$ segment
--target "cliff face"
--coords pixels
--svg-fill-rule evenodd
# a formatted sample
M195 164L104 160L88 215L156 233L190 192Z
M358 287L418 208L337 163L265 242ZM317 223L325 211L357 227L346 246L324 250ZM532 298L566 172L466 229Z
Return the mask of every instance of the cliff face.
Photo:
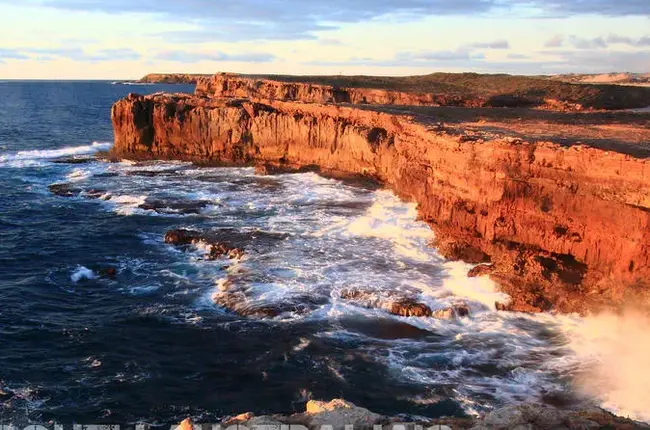
M124 157L183 159L215 164L226 163L242 164L267 163L272 168L291 169L317 165L324 172L363 175L384 183L402 197L418 203L420 214L435 230L438 247L445 256L472 262L491 262L493 266L478 269L492 276L513 299L512 309L531 311L547 310L578 311L616 305L646 292L643 279L650 279L650 189L647 185L648 161L621 154L581 146L565 147L549 142L530 143L521 139L495 135L482 136L459 134L418 122L409 117L331 105L201 98L184 95L129 96L114 105L112 115L115 132L114 155Z

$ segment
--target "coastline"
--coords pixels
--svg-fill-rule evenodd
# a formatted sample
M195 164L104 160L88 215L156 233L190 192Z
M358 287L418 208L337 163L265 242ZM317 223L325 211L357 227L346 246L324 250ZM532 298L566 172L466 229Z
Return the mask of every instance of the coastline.
M628 302L646 298L650 242L648 237L650 190L645 184L647 120L643 115L627 114L620 125L610 124L613 114L571 114L585 126L572 127L562 113L539 114L532 110L515 111L519 120L499 118L502 110L487 109L476 114L477 121L462 117L468 110L448 108L420 111L412 107L323 104L252 98L209 97L197 86L197 96L179 94L142 97L133 94L115 105L112 113L116 142L111 154L121 158L178 159L206 164L257 165L259 173L311 170L326 174L339 174L369 178L393 190L402 199L418 202L420 215L436 232L438 250L447 258L483 265L472 275L490 275L513 300L510 304L495 304L496 308L528 312L551 311L586 313L607 308L619 309ZM222 86L224 75L213 77Z

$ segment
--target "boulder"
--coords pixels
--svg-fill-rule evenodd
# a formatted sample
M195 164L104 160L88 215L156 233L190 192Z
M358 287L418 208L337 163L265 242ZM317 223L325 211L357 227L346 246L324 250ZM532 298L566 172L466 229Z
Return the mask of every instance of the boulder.
M247 422L253 418L254 418L254 414L251 412L246 412L229 418L223 421L223 426L228 426L247 423Z
M430 307L425 304L417 302L415 299L409 298L401 299L395 302L386 303L382 308L395 315L406 317L428 317L432 315L432 311Z
M188 419L183 420L178 426L176 430L193 430L193 424L190 418L186 418Z
M209 251L207 257L208 260L216 260L220 258L225 257L232 259L237 259L243 257L245 253L243 249L234 246L227 242L218 240L213 234L208 234L197 231L184 229L177 229L166 232L164 240L169 244L182 247L203 243L209 246Z
M352 425L356 428L370 428L384 419L383 416L372 412L365 408L359 407L352 403L341 399L335 399L329 402L311 400L307 403L306 410L306 414L310 419L310 427L315 428L319 428L324 425L328 425L332 426L334 430L345 429L345 425Z
M148 199L138 207L141 209L146 210L152 210L158 213L165 214L172 214L176 213L187 214L198 214L207 206L213 202L205 200L191 201L171 198L172 199Z
M58 196L65 197L76 197L81 193L81 189L75 187L71 184L67 183L60 183L58 184L52 184L48 186L48 190L52 193Z

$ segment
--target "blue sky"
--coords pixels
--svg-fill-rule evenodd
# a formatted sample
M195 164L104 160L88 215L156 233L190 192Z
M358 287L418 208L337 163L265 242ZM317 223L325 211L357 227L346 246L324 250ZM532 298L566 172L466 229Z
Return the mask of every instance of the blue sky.
M463 71L547 74L574 72L597 73L615 71L650 72L650 0L242 0L20 0L0 0L0 16L4 17L0 32L0 78L75 79L132 79L150 72L180 72L213 73L219 71L252 73L333 74L374 74L391 75L424 74L436 71Z

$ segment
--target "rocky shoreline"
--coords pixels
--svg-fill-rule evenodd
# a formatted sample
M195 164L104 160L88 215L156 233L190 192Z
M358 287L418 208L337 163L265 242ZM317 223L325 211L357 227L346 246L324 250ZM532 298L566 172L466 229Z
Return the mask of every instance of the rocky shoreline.
M362 429L383 429L387 430L408 428L412 429L423 428L435 430L459 430L463 429L482 430L490 430L533 429L537 430L590 429L606 429L629 430L650 428L646 425L628 419L617 417L601 409L594 407L586 407L582 409L566 409L536 404L525 404L497 409L481 417L428 419L408 417L389 417L380 415L341 399L335 399L329 402L311 400L306 403L305 412L289 415L265 415L257 416L250 412L226 418L219 424L224 428L234 426L251 429L275 429L286 428L319 430L323 429L342 430L347 428ZM188 418L179 425L178 430L191 430L193 423Z
M403 199L417 202L420 215L435 230L438 250L447 258L480 264L471 275L490 275L512 299L510 304L494 304L499 309L534 312L542 311L581 312L620 307L631 301L636 303L647 298L650 252L650 192L646 175L650 120L647 115L592 113L577 114L545 113L534 110L429 108L338 104L260 99L256 92L247 99L239 98L239 89L225 98L223 93L206 94L205 87L240 88L241 80L228 81L228 75L217 75L198 84L196 95L181 94L131 95L115 104L112 113L115 135L112 157L143 159L177 159L212 165L256 165L259 174L311 170L327 175L364 177L390 188ZM310 94L309 83L296 95ZM265 88L262 80L257 88Z

